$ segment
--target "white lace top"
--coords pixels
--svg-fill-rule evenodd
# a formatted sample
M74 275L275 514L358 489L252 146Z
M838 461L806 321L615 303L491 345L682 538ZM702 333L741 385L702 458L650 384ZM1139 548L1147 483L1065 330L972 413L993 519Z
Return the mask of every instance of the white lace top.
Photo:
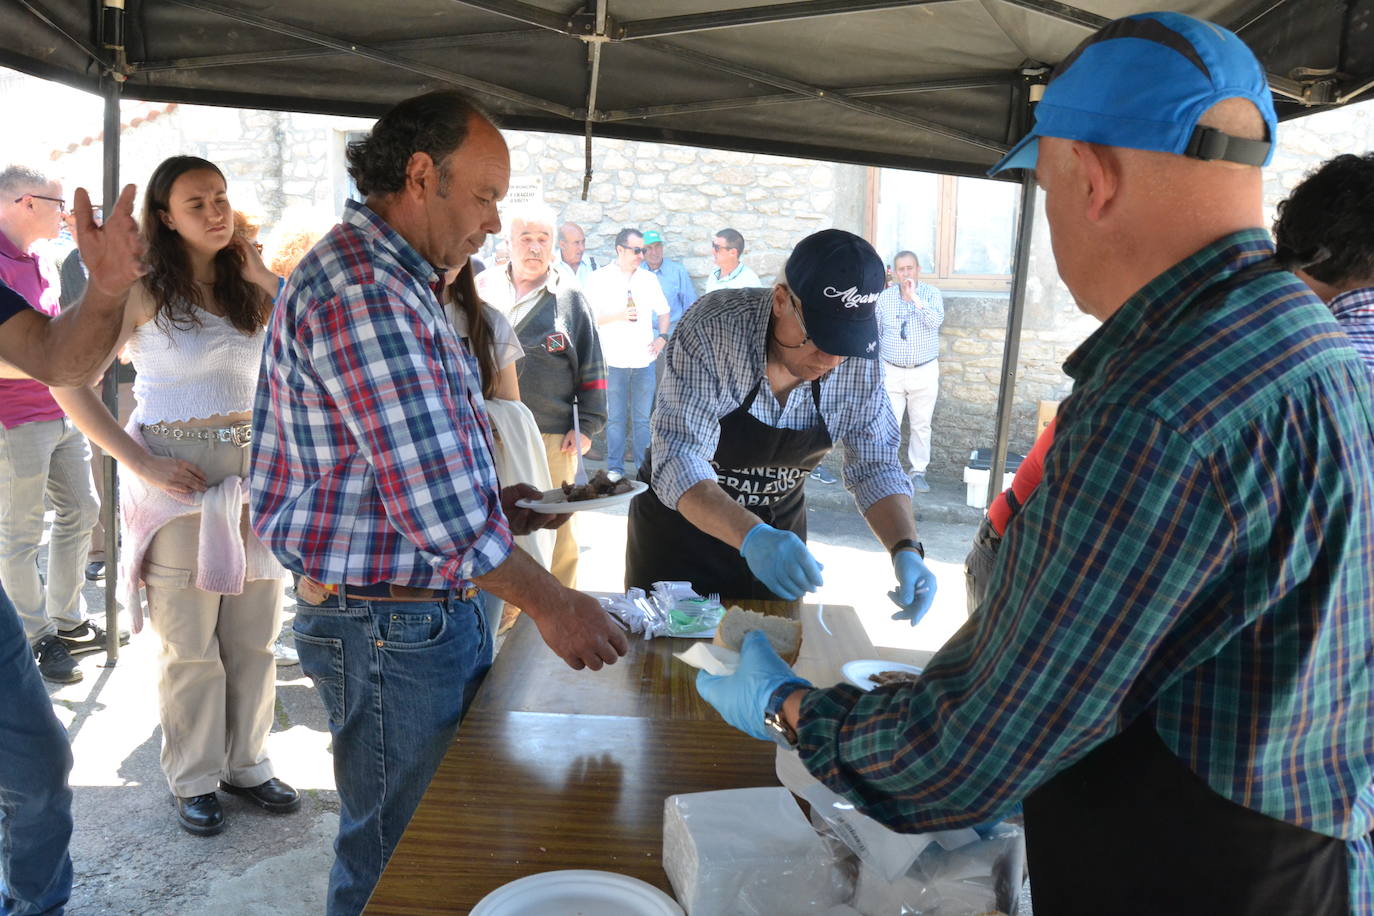
M140 325L126 344L127 352L138 374L133 389L142 423L178 422L252 410L266 330L247 336L226 319L196 307L202 325L185 330L173 329L169 333L155 320Z

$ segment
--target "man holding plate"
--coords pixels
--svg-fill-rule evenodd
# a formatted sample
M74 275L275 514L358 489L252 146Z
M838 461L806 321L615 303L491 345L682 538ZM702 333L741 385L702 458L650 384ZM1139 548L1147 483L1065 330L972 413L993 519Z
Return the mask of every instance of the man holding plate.
M659 580L688 580L699 593L716 592L731 598L796 599L822 585L821 567L807 548L803 482L837 439L845 445L844 479L874 533L892 554L897 588L891 595L901 609L895 616L917 623L932 604L936 581L924 563L911 508L911 488L898 460L898 433L883 386L874 304L884 285L884 264L867 242L849 232L829 228L801 240L772 288L726 289L707 294L684 316L666 351L667 366L652 417L652 444L639 478L652 486L630 504L625 584L647 588Z

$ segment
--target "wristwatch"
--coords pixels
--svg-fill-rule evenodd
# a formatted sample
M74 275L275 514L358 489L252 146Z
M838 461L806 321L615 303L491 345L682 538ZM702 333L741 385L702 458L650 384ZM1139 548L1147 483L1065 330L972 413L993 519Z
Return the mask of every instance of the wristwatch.
M925 556L924 549L922 543L916 540L909 538L903 538L895 543L890 549L890 555L894 558L899 551L905 549L914 549L923 560Z
M777 688L769 698L764 710L764 724L773 740L781 746L790 750L796 750L798 746L798 736L794 729L788 724L783 715L782 708L787 697L797 690L809 686L803 681L790 681Z

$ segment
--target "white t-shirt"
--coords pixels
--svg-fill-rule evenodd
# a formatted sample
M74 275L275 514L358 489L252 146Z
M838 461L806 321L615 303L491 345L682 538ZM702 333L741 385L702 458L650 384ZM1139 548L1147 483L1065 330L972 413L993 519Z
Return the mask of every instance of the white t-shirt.
M593 272L584 284L584 291L597 318L624 311L631 294L636 305L637 320L633 322L621 318L598 326L603 355L608 366L619 368L643 368L655 361L649 347L659 334L657 316L669 314L670 310L657 276L642 267L627 277L617 264L612 263Z

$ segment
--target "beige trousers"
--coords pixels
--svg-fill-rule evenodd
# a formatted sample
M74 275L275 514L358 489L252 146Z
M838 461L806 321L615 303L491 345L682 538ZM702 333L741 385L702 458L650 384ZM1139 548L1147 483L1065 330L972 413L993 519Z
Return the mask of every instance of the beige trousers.
M579 548L575 533L576 517L574 513L574 517L555 531L555 543L550 571L559 582L568 588L576 589ZM554 487L573 480L576 466L576 455L560 451L564 435L542 433L552 483Z
M187 797L214 792L220 779L242 787L256 786L274 776L264 743L274 721L275 665L272 646L281 626L281 580L249 580L240 595L220 595L195 588L200 516L195 514L173 520L157 532L148 550L143 570L151 626L162 642L159 658L159 703L163 738L161 764L173 795ZM249 450L227 443L173 442L157 436L147 436L148 447L154 454L179 458L199 466L212 486L230 475L247 475ZM240 523L245 533L249 530L246 506Z

